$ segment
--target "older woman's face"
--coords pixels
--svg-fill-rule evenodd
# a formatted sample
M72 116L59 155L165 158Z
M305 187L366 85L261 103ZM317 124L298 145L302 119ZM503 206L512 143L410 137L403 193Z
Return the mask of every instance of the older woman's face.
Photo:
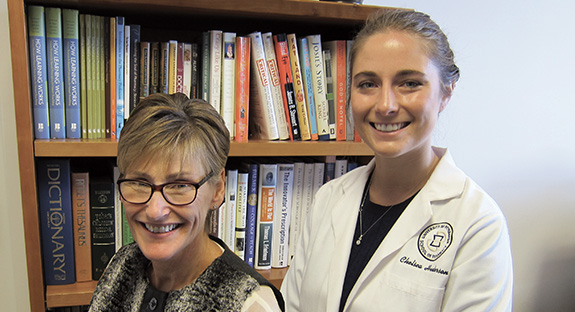
M427 152L431 145L431 135L439 113L447 104L449 97L443 95L439 69L428 57L421 40L413 35L400 31L389 31L372 35L357 52L353 66L351 90L351 102L356 129L364 141L379 155L394 157L413 152Z
M197 191L197 197L191 204L184 206L175 206L168 203L159 191L154 192L150 200L144 204L133 204L123 201L126 218L133 236L145 256L152 261L186 261L189 252L198 252L197 248L199 240L208 238L204 226L209 210L223 201L224 191L224 181L215 184L208 182L202 185ZM183 181L196 183L203 179L208 173L194 163L191 159L182 163L179 157L168 159L157 156L148 161L148 159L142 159L136 162L125 175L125 179L136 179L159 185L170 182Z

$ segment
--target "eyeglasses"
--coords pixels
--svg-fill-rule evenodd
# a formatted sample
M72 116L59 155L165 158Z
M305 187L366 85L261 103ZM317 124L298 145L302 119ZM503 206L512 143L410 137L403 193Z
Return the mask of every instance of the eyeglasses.
M146 204L150 199L155 191L160 191L166 201L175 206L183 206L191 204L196 198L199 187L209 180L213 175L213 171L207 175L198 183L184 182L179 181L175 182L170 182L159 185L155 185L146 181L131 179L120 179L117 183L120 195L126 202L134 204Z

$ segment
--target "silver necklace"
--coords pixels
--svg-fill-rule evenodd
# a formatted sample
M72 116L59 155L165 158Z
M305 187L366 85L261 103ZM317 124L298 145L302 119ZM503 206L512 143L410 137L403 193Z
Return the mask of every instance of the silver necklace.
M362 217L362 213L364 205L366 199L369 194L369 190L372 182L372 177L370 176L369 182L360 207L359 211L360 217L359 215L360 234L357 240L356 241L356 245L360 245L362 241L363 236L367 234L394 206L394 205L390 206L369 228L364 232L363 231Z

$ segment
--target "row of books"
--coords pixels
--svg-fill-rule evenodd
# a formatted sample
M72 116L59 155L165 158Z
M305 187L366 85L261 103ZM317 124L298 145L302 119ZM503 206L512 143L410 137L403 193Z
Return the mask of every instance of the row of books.
M81 160L66 158L39 158L37 162L38 190L44 273L46 285L58 285L99 279L109 261L116 251L124 245L134 241L126 221L116 184L119 174L115 164L85 164ZM221 238L235 253L256 269L287 266L293 254L291 242L297 241L301 226L316 191L325 181L335 178L355 167L355 163L329 156L326 161L295 162L285 160L280 163L243 163L226 168L226 198L224 204L212 214L210 229L211 234Z
M28 5L28 21L32 100L35 138L118 138L124 123L141 98L156 92L169 93L180 92L194 98L201 98L212 104L222 115L234 141L245 142L249 139L280 140L359 140L346 111L348 54L351 40L322 41L320 34L301 36L291 33L254 32L244 35L218 30L204 31L195 43L175 40L147 41L140 25L128 24L123 16L106 17L79 13L78 10Z

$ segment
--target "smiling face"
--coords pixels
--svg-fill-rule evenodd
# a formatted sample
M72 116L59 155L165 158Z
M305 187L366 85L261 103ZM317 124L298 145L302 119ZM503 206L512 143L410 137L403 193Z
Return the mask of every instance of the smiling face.
M388 31L381 33L377 33L368 38L358 50L353 65L350 101L351 102L355 127L361 137L374 151L376 155L387 157L396 157L412 153L427 153L431 148L431 136L439 113L443 110L449 99L442 91L438 68L428 57L419 38L404 31Z
M144 255L151 261L168 261L176 263L184 263L189 260L189 255L194 252L198 253L198 246L202 246L202 240L209 239L204 226L209 210L223 201L223 181L214 182L210 180L204 184L198 189L196 198L191 204L184 206L175 206L166 202L161 192L154 192L152 197L146 204L133 204L123 201L127 220L134 238ZM161 156L157 156L150 159L139 159L125 175L125 179L134 179L146 181L157 185L177 181L186 181L196 183L203 179L208 172L198 166L189 158L181 162L179 157L173 157L166 159ZM215 179L222 179L220 174Z

